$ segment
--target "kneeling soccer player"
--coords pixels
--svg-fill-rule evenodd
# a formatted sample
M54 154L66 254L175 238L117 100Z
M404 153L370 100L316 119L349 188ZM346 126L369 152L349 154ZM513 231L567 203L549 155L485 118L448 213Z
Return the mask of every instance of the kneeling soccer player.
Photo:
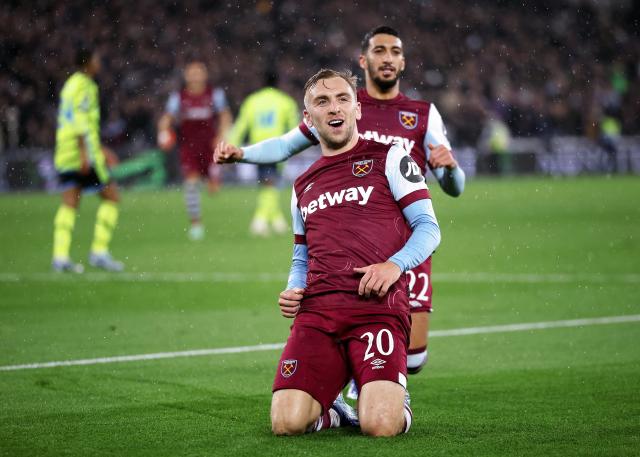
M283 315L295 319L275 376L271 412L272 431L278 435L294 435L330 427L359 424L363 433L374 436L392 436L409 430L412 418L406 391L406 357L410 328L409 305L405 272L423 262L439 244L440 234L426 184L419 168L400 144L391 146L359 138L355 122L361 115L354 80L349 73L322 70L307 81L304 96L306 122L318 131L323 156L295 181L292 199L292 210L295 239L293 261L287 289L280 294L279 304ZM352 377L360 391L357 419L338 395Z

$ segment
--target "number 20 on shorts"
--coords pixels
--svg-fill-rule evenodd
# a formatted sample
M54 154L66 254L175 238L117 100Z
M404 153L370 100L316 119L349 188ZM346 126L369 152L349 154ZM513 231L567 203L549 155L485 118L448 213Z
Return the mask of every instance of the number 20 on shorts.
M359 338L363 339L366 338L368 343L367 349L365 352L363 360L365 361L375 356L375 352L372 351L373 346L375 341L375 347L380 355L387 356L393 352L394 348L394 341L391 332L387 329L380 329L375 337L372 332L366 332Z

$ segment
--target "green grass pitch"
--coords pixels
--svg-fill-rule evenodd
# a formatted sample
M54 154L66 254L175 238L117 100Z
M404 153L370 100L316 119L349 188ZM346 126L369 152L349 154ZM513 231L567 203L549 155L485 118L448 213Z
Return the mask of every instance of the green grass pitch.
M119 455L145 456L319 456L449 456L453 455L522 456L628 456L640 454L640 321L612 324L432 337L429 365L409 381L415 420L410 434L390 439L369 439L352 430L335 430L292 438L273 438L269 424L270 389L279 355L279 350L64 367L0 371L0 456ZM251 239L247 230L254 203L253 189L226 188L217 196L202 198L208 236L200 244L187 241L182 195L178 191L123 193L120 223L114 238L113 253L127 263L127 275L100 274L89 268L83 277L53 275L49 270L53 217L59 197L39 194L0 195L0 366L284 342L290 322L279 316L275 298L284 285L290 258L291 236ZM435 258L433 331L465 328L640 314L640 179L618 178L471 180L462 198L453 200L431 185L443 239ZM77 260L86 260L97 204L95 196L84 199L77 221L72 253ZM146 273L142 281L131 273ZM287 191L282 206L288 208Z

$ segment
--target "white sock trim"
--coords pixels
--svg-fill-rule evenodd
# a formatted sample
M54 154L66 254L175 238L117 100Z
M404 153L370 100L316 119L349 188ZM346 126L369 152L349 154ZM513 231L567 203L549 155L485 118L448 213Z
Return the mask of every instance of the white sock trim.
M422 366L427 363L428 357L428 351L426 350L416 354L411 354L407 355L407 368L418 368Z
M200 219L201 215L200 190L199 183L190 182L186 182L184 186L184 193L187 210L189 217L193 220Z
M336 428L340 427L340 417L338 413L332 408L330 408L328 412L329 412L330 422L330 428Z
M403 412L404 412L405 424L404 428L403 433L407 433L410 429L412 424L412 412L409 406L405 404Z
M316 432L321 430L322 428L323 422L323 418L321 414L320 416L307 430L307 432Z

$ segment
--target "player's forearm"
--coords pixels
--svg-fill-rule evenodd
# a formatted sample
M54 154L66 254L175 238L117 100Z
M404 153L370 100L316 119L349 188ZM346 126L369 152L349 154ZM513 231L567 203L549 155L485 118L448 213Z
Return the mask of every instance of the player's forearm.
M307 246L303 244L294 244L293 256L287 286L287 290L298 288L304 289L306 286L307 267L308 255Z
M444 167L440 167L432 170L434 175L443 191L452 197L456 197L462 194L464 190L466 179L464 171L458 166L451 169Z
M403 212L412 229L412 235L402 249L392 256L389 260L398 265L403 272L405 272L421 264L433 253L440 243L441 238L439 226L431 208L430 200L419 200L406 207Z
M269 164L283 161L296 154L306 149L312 145L311 141L296 127L285 135L260 142L253 145L242 148L244 154L242 162L258 164Z

